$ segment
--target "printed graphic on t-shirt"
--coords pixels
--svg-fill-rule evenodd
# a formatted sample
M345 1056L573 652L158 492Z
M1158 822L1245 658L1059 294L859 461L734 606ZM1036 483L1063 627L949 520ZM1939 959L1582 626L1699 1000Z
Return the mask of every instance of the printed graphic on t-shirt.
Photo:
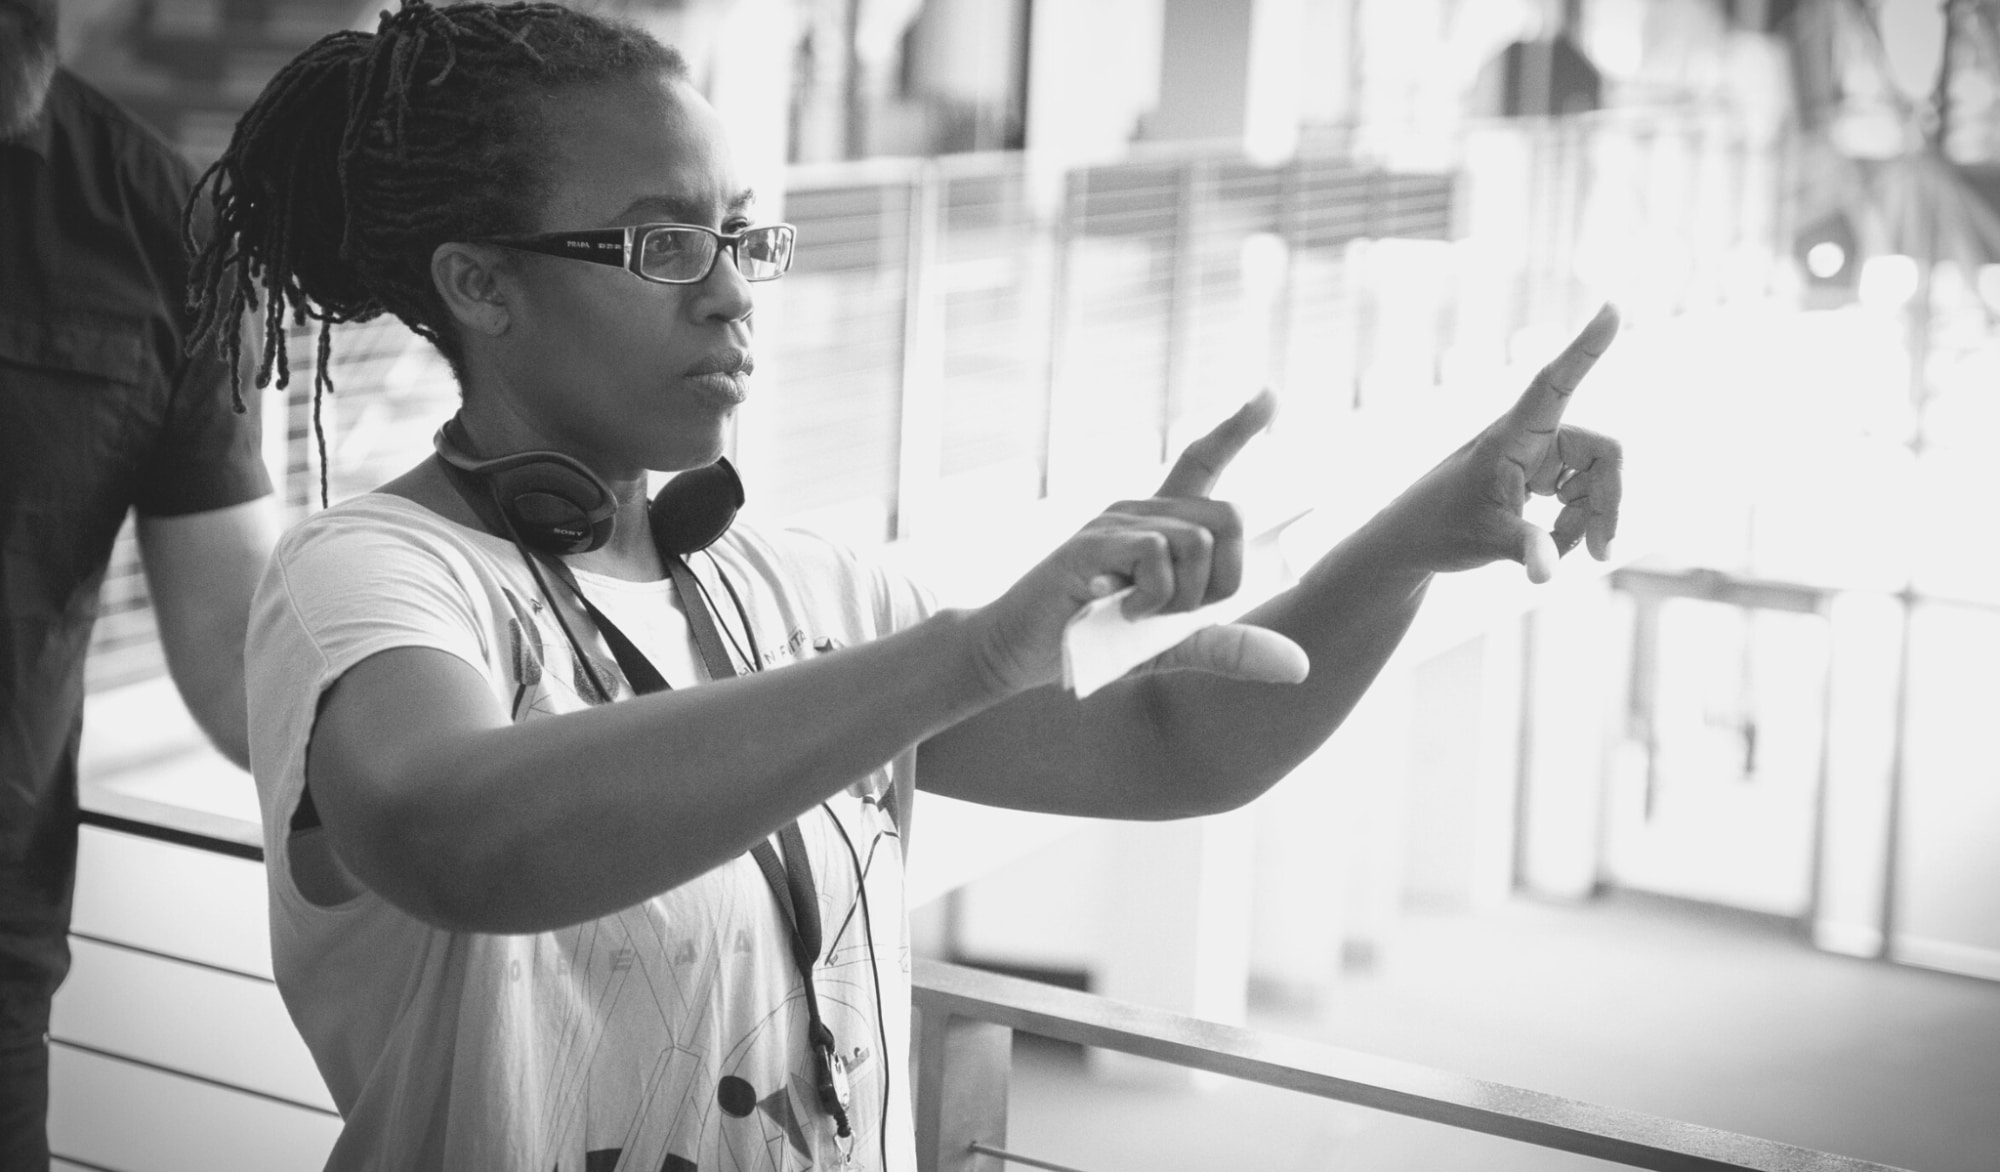
M525 604L511 589L503 587L501 591L514 614L508 621L509 651L515 688L509 714L516 723L529 714L550 715L597 703L598 690L566 639L549 640L534 616L546 608L538 601ZM615 700L622 692L622 676L614 663L592 655L591 666ZM551 668L549 648L552 644L559 649L557 663L568 664L568 678Z
M838 1164L833 1122L818 1096L815 1065L806 1047L809 1015L800 978L776 932L784 921L755 863L740 859L643 905L591 923L534 938L530 961L510 968L510 995L540 1003L540 1069L526 1073L540 1084L538 1132L554 1144L539 1166L594 1172L679 1169L724 1172L789 1172ZM854 860L822 811L805 819L827 944L815 974L820 1010L848 1072L854 1150L873 1157L882 1113L880 1043L876 1028L877 964L904 964L902 958L873 958L863 929L867 919L854 885ZM878 804L851 803L849 835L866 827L864 866L900 864L893 828Z
M274 867L273 959L279 985L345 1119L328 1167L347 1172L412 1161L458 1172L502 1168L536 1172L783 1172L840 1167L841 1148L818 1090L803 986L777 902L753 860L737 859L622 912L561 930L522 934L444 931L372 896L329 912L297 898ZM323 680L297 671L297 663L355 664L387 642L449 651L474 664L510 718L529 721L580 710L599 698L571 645L552 606L509 548L446 525L400 498L368 494L317 514L291 533L259 593L253 661L256 756L282 765L257 776L268 825L296 803ZM811 986L848 1071L853 1164L870 1172L886 1159L894 1172L913 1168L907 1087L909 956L903 930L903 857L892 814L908 791L914 755L904 754L801 819L825 940ZM807 537L772 540L740 525L703 573L716 585L732 647L773 670L911 625L931 609L907 584L875 578ZM678 685L701 678L700 659L683 625L636 616L623 630ZM630 695L615 660L586 620L570 623L613 693ZM553 799L588 786L574 766L547 771ZM583 848L571 864L582 873L604 862ZM621 592L649 606L645 589Z
M533 951L509 962L509 996L521 998L544 1043L532 1049L540 1069L522 1072L539 1091L535 1133L553 1145L537 1165L563 1172L787 1172L838 1165L834 1126L816 1087L816 1065L807 1047L809 1015L783 917L761 872L746 856L617 915L521 941ZM803 818L825 939L815 977L820 1010L848 1070L848 1115L856 1152L874 1153L882 1114L875 963L905 963L871 956L855 870L900 872L901 858L893 822L874 791L887 783L881 775L869 779L866 799L836 798L847 820L836 827L825 810ZM548 612L506 591L516 721L580 708L593 693L565 639L545 627ZM779 646L763 648L766 664L791 662L813 643L801 630ZM606 681L623 680L613 665Z

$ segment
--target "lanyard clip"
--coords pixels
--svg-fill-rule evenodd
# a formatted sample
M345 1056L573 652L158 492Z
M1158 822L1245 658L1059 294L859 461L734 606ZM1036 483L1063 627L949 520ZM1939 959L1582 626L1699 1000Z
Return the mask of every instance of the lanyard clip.
M818 1092L824 1109L838 1120L845 1121L845 1112L851 1100L851 1091L846 1062L829 1041L814 1047L818 1058Z

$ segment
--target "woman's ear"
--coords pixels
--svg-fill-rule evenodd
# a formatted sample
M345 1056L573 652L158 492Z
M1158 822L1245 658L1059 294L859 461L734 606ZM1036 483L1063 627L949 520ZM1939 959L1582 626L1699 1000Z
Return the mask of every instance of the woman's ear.
M511 320L507 296L491 249L457 242L446 242L435 247L431 262L432 279L447 309L462 328L480 335L496 337L506 332Z

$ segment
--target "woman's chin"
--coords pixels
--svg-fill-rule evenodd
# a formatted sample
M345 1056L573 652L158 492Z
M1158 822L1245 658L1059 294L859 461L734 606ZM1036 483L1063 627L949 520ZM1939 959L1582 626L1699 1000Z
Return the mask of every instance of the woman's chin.
M700 444L690 443L687 435L680 436L668 451L663 452L656 458L658 462L649 465L654 471L670 475L680 472L708 466L714 463L726 453L726 446L723 437L718 433L710 443Z

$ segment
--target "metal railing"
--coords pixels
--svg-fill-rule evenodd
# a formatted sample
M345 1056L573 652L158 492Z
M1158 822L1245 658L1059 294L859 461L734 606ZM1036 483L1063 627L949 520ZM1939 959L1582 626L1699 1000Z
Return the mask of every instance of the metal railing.
M924 1172L996 1172L1006 1164L1074 1172L1059 1164L1007 1149L1007 1089L1015 1032L1132 1055L1610 1162L1664 1172L1896 1172L1885 1165L1458 1075L1296 1038L1259 1032L934 960L917 959L912 970L917 1012L915 1105L919 1168Z

